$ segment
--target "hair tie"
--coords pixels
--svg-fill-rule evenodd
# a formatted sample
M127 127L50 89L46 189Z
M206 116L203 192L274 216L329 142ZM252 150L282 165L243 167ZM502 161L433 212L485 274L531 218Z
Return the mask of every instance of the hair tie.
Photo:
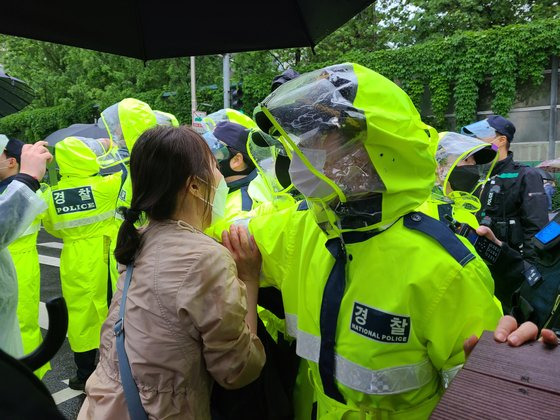
M132 224L134 224L139 219L142 212L138 210L130 208L125 207L123 206L124 207L119 207L118 212L123 216L124 220Z

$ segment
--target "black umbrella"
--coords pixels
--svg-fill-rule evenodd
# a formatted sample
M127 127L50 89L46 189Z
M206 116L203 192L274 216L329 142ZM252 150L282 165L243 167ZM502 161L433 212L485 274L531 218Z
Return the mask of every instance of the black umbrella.
M34 91L26 83L5 73L4 71L0 70L0 118L17 112L19 111L29 104L34 99Z
M103 12L103 20L99 20L99 13L84 13L85 3L67 0L26 0L17 2L3 2L0 17L0 33L86 48L147 60L163 58L294 47L313 46L374 1L372 0L286 0L275 2L257 0L235 1L219 1L212 4L201 1L183 1L161 0L157 3L146 0L99 0L95 2L95 10Z
M51 134L45 138L45 142L46 140L50 146L54 146L58 142L68 137L74 137L95 138L93 139L102 138L109 138L108 132L103 128L96 124L74 124L70 126L56 131Z

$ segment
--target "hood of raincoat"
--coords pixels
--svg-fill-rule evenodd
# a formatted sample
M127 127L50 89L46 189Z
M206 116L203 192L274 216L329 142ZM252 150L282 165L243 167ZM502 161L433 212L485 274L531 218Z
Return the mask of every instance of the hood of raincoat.
M100 170L100 166L97 160L97 155L80 139L76 137L68 137L55 144L55 158L59 168L60 176L86 177L98 174Z
M446 196L447 187L454 172L457 168L461 168L460 163L470 157L474 158L474 164L468 165L478 175L477 182L467 193L473 193L479 186L487 181L493 168L498 160L498 151L496 146L492 144L484 142L473 137L469 137L455 132L443 132L439 134L439 141L436 153L437 170L436 185L440 186Z
M234 109L228 108L224 108L226 109L221 109L204 117L203 120L205 130L212 132L218 123L222 121L228 121L236 123L241 125L246 128L255 128L256 124L250 117Z
M356 229L361 227L369 229L385 225L415 209L428 198L435 181L435 155L438 139L436 130L422 122L419 114L408 95L392 81L369 69L357 64L345 63L324 68L305 74L282 85L260 104L254 115L259 128L266 133L279 132L280 138L291 158L290 175L295 187L313 203L324 203L323 210L331 209L338 216L353 214L369 215L366 225L354 224Z
M139 100L132 98L126 98L119 102L110 106L101 113L101 118L108 132L113 143L120 147L126 146L129 151L131 151L136 141L144 131L157 125L156 115L149 105Z

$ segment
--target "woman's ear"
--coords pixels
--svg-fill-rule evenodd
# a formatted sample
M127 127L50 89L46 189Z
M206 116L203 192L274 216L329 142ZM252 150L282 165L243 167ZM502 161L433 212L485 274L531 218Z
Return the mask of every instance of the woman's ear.
M200 197L201 191L200 183L198 182L197 182L196 178L190 178L187 180L186 187L186 192L196 196Z

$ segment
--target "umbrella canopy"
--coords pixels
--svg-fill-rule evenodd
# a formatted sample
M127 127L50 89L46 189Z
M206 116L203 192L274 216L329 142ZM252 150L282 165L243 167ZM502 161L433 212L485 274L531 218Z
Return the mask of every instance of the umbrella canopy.
M560 172L560 158L555 158L557 159L547 160L542 162L535 167L539 168L545 171L552 172L552 173L556 172Z
M0 70L0 118L17 112L19 111L29 104L34 99L34 91L26 83L18 79L12 77L5 73L4 71Z
M74 124L70 126L56 131L51 134L44 139L47 141L49 146L54 146L58 142L68 137L72 137L97 138L109 138L108 132L103 128L96 124Z
M147 60L163 58L294 47L313 46L374 1L372 0L286 0L276 3L259 0L233 1L221 1L211 4L201 1L181 1L162 0L156 3L147 0L95 1L95 12L88 12L84 3L66 0L26 0L18 2L5 2L0 13L0 33L69 45Z

